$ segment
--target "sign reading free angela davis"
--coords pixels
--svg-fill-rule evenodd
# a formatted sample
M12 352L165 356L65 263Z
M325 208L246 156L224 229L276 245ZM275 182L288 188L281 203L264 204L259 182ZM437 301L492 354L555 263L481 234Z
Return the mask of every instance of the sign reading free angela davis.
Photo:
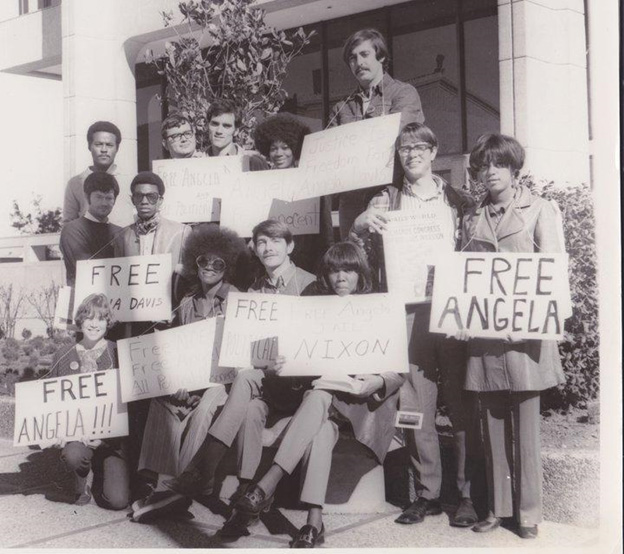
M503 338L510 334L521 339L559 340L563 338L564 320L572 314L568 276L568 254L508 253L487 253L455 252L442 257L436 265L430 324L430 332L453 334L460 330L468 330L471 337Z

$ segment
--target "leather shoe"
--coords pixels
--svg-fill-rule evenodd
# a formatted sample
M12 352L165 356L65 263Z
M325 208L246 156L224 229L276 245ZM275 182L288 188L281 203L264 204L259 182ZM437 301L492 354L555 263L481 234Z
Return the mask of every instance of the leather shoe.
M455 527L470 527L478 522L478 518L472 502L469 498L462 498L458 507L451 519L450 524Z
M290 548L314 548L318 544L322 544L325 539L325 534L324 523L322 526L320 531L312 525L306 524L299 531L297 535L291 543Z
M533 539L537 538L538 532L538 525L532 526L519 526L517 532L518 536L524 539Z
M189 471L185 471L177 477L172 479L165 480L161 483L170 490L178 494L189 497L204 496L209 497L212 493L212 488L209 484L205 484L202 476L198 470L190 470Z
M273 496L267 496L264 490L256 484L249 486L246 492L237 501L235 507L238 510L247 514L257 516L262 512L269 512L273 500Z
M473 531L479 533L485 533L490 532L496 529L500 526L502 522L502 518L499 518L490 514L486 519L479 522L475 524L472 528Z
M431 500L420 497L415 501L395 520L396 523L407 524L413 524L422 522L427 515L438 515L442 513L442 509L438 499Z

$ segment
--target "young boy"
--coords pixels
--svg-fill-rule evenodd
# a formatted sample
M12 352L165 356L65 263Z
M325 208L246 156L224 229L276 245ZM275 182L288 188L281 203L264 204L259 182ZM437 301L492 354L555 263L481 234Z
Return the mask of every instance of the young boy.
M213 493L215 475L219 463L238 434L239 461L238 474L242 486L253 479L259 464L262 452L262 432L270 413L279 412L284 416L293 415L302 399L305 388L301 386L301 380L296 378L272 378L267 371L253 368L239 371L233 383L227 400L221 413L209 429L206 439L189 465L179 477L163 483L173 491L188 496L209 496ZM248 291L273 294L300 295L305 288L316 280L313 275L295 266L290 259L294 246L292 234L286 225L276 220L265 220L253 229L254 252L264 267L265 273L254 281Z

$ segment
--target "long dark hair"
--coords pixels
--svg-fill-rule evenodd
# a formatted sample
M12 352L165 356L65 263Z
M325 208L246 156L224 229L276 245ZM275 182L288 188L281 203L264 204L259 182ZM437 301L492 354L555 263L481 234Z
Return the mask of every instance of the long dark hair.
M372 284L371 271L366 256L360 247L353 243L345 241L335 244L326 251L322 258L317 276L319 285L323 291L330 294L334 294L329 281L329 273L341 270L354 271L358 273L358 283L355 294L365 294L372 291Z

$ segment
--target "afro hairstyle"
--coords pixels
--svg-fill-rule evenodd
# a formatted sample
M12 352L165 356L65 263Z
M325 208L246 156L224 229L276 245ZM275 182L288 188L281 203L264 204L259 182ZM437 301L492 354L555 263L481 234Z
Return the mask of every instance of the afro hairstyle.
M293 153L295 159L299 161L303 142L305 136L311 132L309 127L305 125L295 118L286 114L277 114L266 119L257 126L254 133L254 138L256 147L260 153L268 159L271 146L274 142L279 141L286 143Z

